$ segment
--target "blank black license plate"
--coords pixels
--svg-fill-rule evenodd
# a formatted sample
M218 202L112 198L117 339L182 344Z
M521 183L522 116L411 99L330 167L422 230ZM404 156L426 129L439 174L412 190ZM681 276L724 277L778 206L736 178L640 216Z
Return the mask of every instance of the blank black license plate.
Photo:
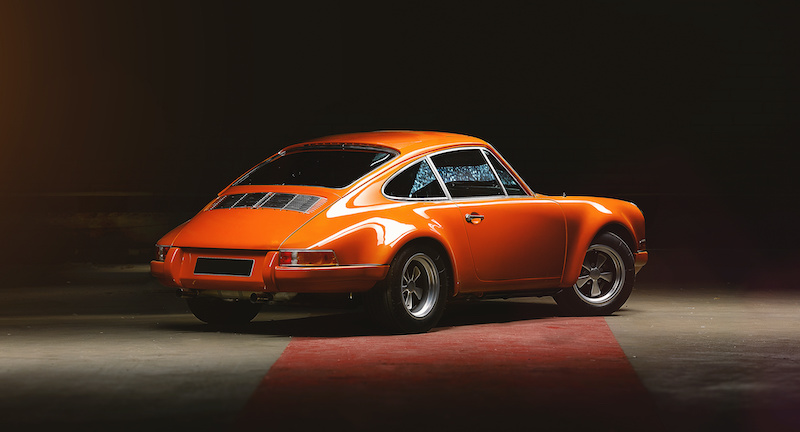
M249 277L252 273L254 262L252 259L241 259L213 258L200 257L197 259L194 273L199 274L241 276Z

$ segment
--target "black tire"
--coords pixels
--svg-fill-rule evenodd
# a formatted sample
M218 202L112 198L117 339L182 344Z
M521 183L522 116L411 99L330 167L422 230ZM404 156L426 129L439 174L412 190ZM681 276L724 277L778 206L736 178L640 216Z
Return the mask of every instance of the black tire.
M577 281L572 287L566 288L554 296L556 303L569 314L585 316L594 315L609 315L619 310L629 297L633 289L635 278L634 257L628 245L618 236L607 231L597 236L589 247L584 258L580 275Z
M261 308L261 304L255 304L248 301L229 301L216 298L197 297L187 299L187 303L190 310L198 319L210 325L224 327L245 325L251 321L259 312Z
M392 261L387 277L365 294L365 306L372 319L393 333L403 334L427 332L436 325L444 312L451 285L451 271L446 256L437 248L422 244L404 247Z

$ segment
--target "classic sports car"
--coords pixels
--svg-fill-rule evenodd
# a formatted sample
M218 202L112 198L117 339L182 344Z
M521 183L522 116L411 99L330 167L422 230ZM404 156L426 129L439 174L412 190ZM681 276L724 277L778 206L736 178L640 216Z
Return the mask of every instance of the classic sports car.
M477 138L447 132L384 131L329 136L287 147L239 177L190 220L160 238L150 272L167 286L177 287L198 319L217 326L251 322L264 302L270 301L275 293L349 293L361 296L370 316L391 331L401 333L424 332L435 326L449 300L470 297L551 296L570 313L582 315L612 314L622 306L632 291L635 275L647 263L643 215L634 204L613 199L572 196L556 197L535 194L491 145Z

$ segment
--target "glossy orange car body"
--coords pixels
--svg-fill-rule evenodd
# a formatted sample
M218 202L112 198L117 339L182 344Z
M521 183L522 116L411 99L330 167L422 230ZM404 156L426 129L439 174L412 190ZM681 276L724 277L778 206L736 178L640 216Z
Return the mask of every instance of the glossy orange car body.
M639 209L629 202L604 198L546 196L533 192L492 146L480 139L462 135L436 132L384 131L330 136L287 147L284 152L340 143L344 143L389 150L396 156L349 185L341 188L280 185L231 185L220 192L219 197L189 221L170 232L159 241L164 257L151 263L152 272L164 285L234 297L262 293L292 292L313 293L354 293L368 291L386 276L393 259L404 246L421 239L435 243L445 251L453 274L449 297L469 294L482 295L501 292L548 292L573 286L580 275L586 250L599 232L610 231L622 238L634 254L636 272L648 261L644 247L644 219ZM389 198L383 191L385 184L399 172L422 158L463 147L484 149L497 157L524 190L519 196L502 196L432 199ZM226 196L264 192L318 197L317 204L305 211L250 207L214 209L215 203ZM197 274L196 268L198 256L254 260L250 275ZM293 265L287 261L281 264L279 252L304 251L309 250L333 251L335 262L326 262L322 265Z

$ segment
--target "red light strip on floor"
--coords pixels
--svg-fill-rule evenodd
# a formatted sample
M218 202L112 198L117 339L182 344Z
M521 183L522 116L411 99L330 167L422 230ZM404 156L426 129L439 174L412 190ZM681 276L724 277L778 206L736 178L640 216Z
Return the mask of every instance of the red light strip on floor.
M650 398L603 318L551 318L517 322L442 328L432 332L418 335L327 338L294 338L251 397L237 424L240 429L264 426L281 431L320 428L340 430L518 430L522 426L559 428L590 427L596 430L658 430L658 424Z

